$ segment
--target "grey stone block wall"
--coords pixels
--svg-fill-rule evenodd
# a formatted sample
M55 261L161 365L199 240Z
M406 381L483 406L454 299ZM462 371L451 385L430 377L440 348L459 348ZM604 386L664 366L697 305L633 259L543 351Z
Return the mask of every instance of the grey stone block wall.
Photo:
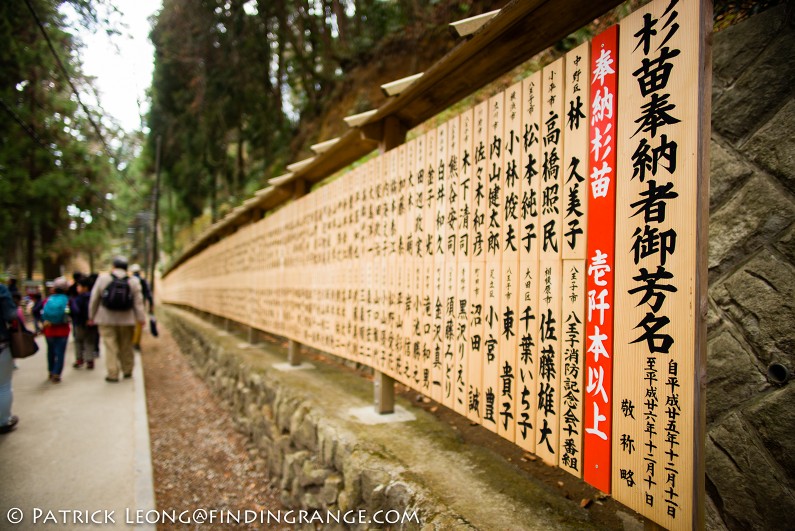
M715 35L713 53L713 112L712 116L709 287L706 471L707 477L707 529L788 529L795 509L795 390L786 375L795 371L795 157L795 24L791 7L785 3Z
M350 511L364 508L372 512L377 510L420 511L423 523L409 523L405 529L440 529L439 524L452 518L429 503L423 504L421 488L408 486L400 480L401 469L389 460L380 458L358 444L355 437L323 416L312 404L305 391L289 379L282 381L273 370L263 370L279 358L270 359L259 350L257 362L251 363L231 344L240 341L235 338L227 342L220 341L216 330L191 319L185 314L168 310L163 316L183 352L187 354L195 369L210 386L230 407L240 430L250 438L266 463L270 476L281 492L281 501L286 507L310 511ZM402 488L408 492L404 497L387 496L387 492L395 492ZM353 529L367 529L369 526L349 526ZM315 526L298 526L309 530Z
M286 372L275 370L272 364L284 362L284 352L276 352L264 345L253 346L224 331L225 322L218 328L193 314L173 308L161 308L160 316L197 372L229 407L239 429L249 437L275 485L280 489L282 504L294 510L330 512L366 511L368 516L394 519L405 512L417 516L394 526L323 524L322 529L400 529L428 531L483 529L547 529L580 531L603 528L591 521L591 513L580 506L579 499L569 500L501 459L495 459L491 450L465 444L459 433L422 410L414 409L416 419L410 423L367 425L350 419L351 408L372 407L372 385L356 373L335 367L320 365L310 371ZM620 509L615 510L625 529L637 529L643 525L634 516ZM316 529L314 525L297 526L297 529Z

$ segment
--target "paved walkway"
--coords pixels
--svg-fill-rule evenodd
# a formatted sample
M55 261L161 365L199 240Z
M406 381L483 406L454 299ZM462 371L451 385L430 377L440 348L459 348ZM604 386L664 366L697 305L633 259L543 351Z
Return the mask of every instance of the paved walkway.
M20 419L17 429L8 435L0 435L0 529L34 529L44 524L65 529L78 529L93 524L113 528L148 527L133 525L136 516L154 508L151 462L143 376L140 359L137 354L133 379L114 384L105 382L104 358L98 359L96 370L73 369L73 346L70 340L62 383L54 385L47 380L46 342L39 338L40 351L32 357L17 361L18 368L13 375L14 402L12 410ZM21 524L13 525L21 515Z

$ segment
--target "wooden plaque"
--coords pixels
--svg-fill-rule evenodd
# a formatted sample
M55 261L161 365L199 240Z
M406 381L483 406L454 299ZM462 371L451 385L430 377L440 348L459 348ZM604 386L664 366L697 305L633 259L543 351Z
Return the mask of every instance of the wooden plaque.
M484 234L487 234L486 211L488 207L487 192L488 177L487 172L486 146L488 142L488 100L475 107L473 117L473 149L472 154L473 168L472 187L473 191L472 224L470 232L471 251L470 288L469 296L470 306L469 324L471 352L468 368L469 378L467 396L467 404L468 417L473 421L483 423L485 404L485 392L483 376L485 353L484 335L485 331L484 321L486 249L484 243Z
M578 477L582 477L583 461L583 402L584 396L583 381L585 333L585 260L563 260L563 289L561 323L561 350L562 354L560 390L561 400L560 405L561 411L560 415L559 466L564 470Z
M361 285L364 272L363 267L364 260L362 240L363 198L363 170L361 166L352 170L350 187L352 195L351 217L352 233L351 250L354 261L352 269L352 276L348 276L352 310L351 318L353 323L351 342L351 354L353 360L363 362L363 342L362 338L364 325L363 320L361 298Z
M423 216L424 208L424 182L425 136L419 136L415 141L414 155L411 161L411 168L410 177L412 193L410 197L410 204L412 220L410 229L411 237L412 282L411 305L411 322L410 329L411 343L411 387L418 391L422 391L422 381L423 365L422 351L424 342L423 337L423 320L422 307L424 276L423 256L424 228Z
M458 174L456 223L457 233L457 302L455 310L455 332L456 340L454 372L454 385L455 397L454 410L461 415L467 415L469 372L469 365L472 354L469 321L470 310L471 254L471 236L474 192L473 185L473 164L472 153L474 133L473 110L469 108L459 116L459 136L456 165Z
M458 211L458 150L460 139L460 118L456 116L447 122L446 148L444 163L444 191L446 204L442 221L445 227L445 234L441 244L444 250L444 286L445 298L443 302L443 328L442 332L444 340L443 356L442 403L451 409L455 409L455 377L457 342L456 335L457 281L458 245L458 229L456 219Z
M541 72L537 72L524 80L522 84L521 128L522 132L521 169L521 195L519 235L519 302L516 315L518 326L518 345L516 379L517 385L515 442L524 449L531 452L535 452L535 423L537 408L537 393L535 376L539 342L538 325L539 265L539 197L541 155Z
M362 309L363 318L362 340L364 348L362 352L364 363L375 368L376 358L376 322L375 291L372 287L376 285L375 231L376 225L374 220L375 212L375 182L381 161L377 158L371 160L364 166L363 179L363 215L362 219L363 229L361 236L363 244L363 270L360 298Z
M377 279L375 285L376 325L375 346L378 358L376 362L381 371L391 376L389 364L391 352L389 342L389 298L391 287L391 280L388 275L392 270L389 260L389 229L394 221L390 207L389 179L392 168L394 150L375 158L380 164L375 190L375 253L378 266L376 267Z
M613 496L623 503L669 529L703 528L703 438L704 434L703 383L705 336L706 243L708 202L710 69L707 47L711 34L711 3L654 1L621 21L619 45L620 67L616 203L615 324L614 380L622 385L613 389Z
M539 355L534 379L537 385L536 454L548 464L557 466L559 457L558 451L560 408L561 347L562 329L561 318L562 300L562 264L560 260L547 260L541 259L539 270Z
M434 342L434 307L436 298L434 258L434 254L436 211L436 161L437 153L436 142L437 138L435 128L425 135L424 191L424 208L423 217L425 229L423 247L423 257L424 277L422 306L424 343L423 348L423 392L426 396L433 397L433 370L436 353L436 346Z
M542 156L539 207L540 211L539 284L539 352L536 370L537 401L536 436L536 453L549 464L557 465L559 457L558 450L560 406L561 340L562 251L563 187L563 173L565 124L564 101L565 73L565 58L561 58L542 70L541 117L541 140Z
M588 176L589 146L590 94L590 43L586 42L566 54L565 83L565 99L564 108L566 115L564 126L563 151L565 155L563 167L562 208L562 254L564 259L585 259L587 238Z
M401 226L400 247L402 254L402 265L403 269L401 297L399 302L400 320L400 362L398 368L399 379L406 387L411 387L411 375L413 366L411 349L412 341L412 310L411 306L414 274L413 251L411 233L413 226L412 198L414 177L413 173L416 156L416 139L406 143L404 149L399 153L400 199L398 206L402 221Z
M397 199L398 160L399 148L395 148L382 155L386 164L384 175L383 190L381 196L383 214L385 222L383 223L384 243L381 250L385 274L383 302L384 309L383 318L383 347L385 351L384 372L392 378L397 378L397 360L398 352L396 340L397 330L397 299L402 271L401 259L398 254L397 243L398 226Z
M515 440L517 400L517 381L518 319L517 310L519 298L520 276L519 263L521 208L521 177L520 173L522 149L521 129L522 121L522 83L518 82L505 91L503 115L504 124L501 149L503 160L501 181L503 192L500 239L501 255L501 284L499 310L501 322L498 353L499 391L497 400L498 404L498 434L513 442Z
M504 191L503 150L505 93L501 92L488 100L488 132L486 148L486 207L484 225L484 241L486 258L485 269L484 332L483 337L484 359L483 381L485 404L483 424L487 429L499 433L501 381L500 376L500 337L502 330L502 320L500 308L502 287L501 252L501 228L503 224Z
M445 216L447 201L445 185L446 177L446 163L448 124L444 123L436 128L435 149L432 160L434 207L432 211L432 218L433 236L432 240L434 297L432 301L432 367L431 372L432 396L438 403L443 403L445 348L444 332L445 310L445 261L446 255L444 243L446 232Z
M591 146L588 159L588 215L587 276L588 310L586 314L585 397L585 461L583 479L604 492L610 492L612 432L613 360L613 312L615 253L615 202L616 180L615 171L618 112L618 26L614 26L594 38L592 42L590 72L591 95L590 104L591 111L590 128Z
M564 158L563 147L565 118L564 107L565 58L561 58L542 70L541 117L541 139L542 153L540 194L539 198L540 218L540 256L542 260L561 259L562 253L562 235L565 231L562 222L565 205L563 198L563 164Z

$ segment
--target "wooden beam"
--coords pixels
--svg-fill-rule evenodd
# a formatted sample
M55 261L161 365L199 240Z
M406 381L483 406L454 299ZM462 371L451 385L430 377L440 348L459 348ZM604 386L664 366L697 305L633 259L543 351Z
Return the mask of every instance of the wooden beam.
M269 184L274 187L283 185L290 181L294 177L293 173L287 173L280 176L269 179Z
M287 165L287 168L290 172L295 173L300 172L300 170L310 164L315 157L310 158L306 159Z
M274 186L270 184L265 187L255 192L255 197L261 197L265 196L269 194L274 190Z
M359 130L351 130L299 172L309 183L316 183L368 154L379 146L380 125L371 125L385 120L387 116L397 115L404 126L409 130L518 65L621 3L617 0L515 0L507 6L480 32L467 41L458 45L397 96L376 111L368 111L365 122L367 131L362 135Z
M389 376L379 371L374 371L374 399L376 412L379 414L389 414L394 413L395 407L395 380Z
M379 121L372 124L364 124L358 128L362 140L378 143L375 145L379 145L383 136L384 126L385 121Z
M367 111L357 114L348 116L343 119L349 127L357 127L363 125L368 122L368 120L378 112L377 108L372 110Z
M341 139L337 137L332 139L319 143L310 146L310 149L319 155L325 152Z
M499 14L500 10L496 10L468 18L449 24L455 35L459 37L464 37L473 34L498 14Z
M292 194L287 188L277 187L278 188L273 188L271 192L263 197L259 207L266 211L270 210L288 200Z
M378 147L378 140L362 137L360 129L351 129L322 155L315 157L311 163L301 170L300 175L311 183L316 183L370 153Z
M403 92L409 86L423 75L423 73L419 73L381 85L382 91L386 97L396 96Z
M707 362L707 334L709 281L708 262L709 227L709 208L710 196L709 191L711 135L713 50L712 44L714 8L711 0L701 0L701 13L699 43L703 51L699 56L699 71L703 72L697 108L701 110L698 136L700 157L696 174L698 195L697 205L696 228L697 269L696 274L696 299L699 305L696 322L694 343L696 379L698 385L695 391L695 409L696 418L693 445L693 460L695 464L692 487L696 495L692 526L698 529L704 528L706 515L705 502L705 444L707 428L706 414Z
M619 4L621 0L513 0L487 25L470 39L461 43L426 71L424 75L402 93L379 108L376 114L368 119L370 123L395 115L410 128L414 127L491 82L533 56L551 46L574 31L581 28Z

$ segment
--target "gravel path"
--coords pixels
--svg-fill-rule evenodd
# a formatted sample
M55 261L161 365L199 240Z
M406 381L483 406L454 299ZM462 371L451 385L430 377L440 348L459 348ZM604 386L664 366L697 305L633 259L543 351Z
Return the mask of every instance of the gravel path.
M146 387L156 505L159 511L193 511L197 509L241 511L279 510L284 508L279 501L278 489L271 487L264 463L256 457L245 436L237 432L229 413L192 369L167 329L161 324L158 339L145 334L142 346L142 355ZM201 530L230 529L231 525L201 525ZM188 529L194 526L162 524L157 529ZM235 529L259 529L262 527L238 525Z

